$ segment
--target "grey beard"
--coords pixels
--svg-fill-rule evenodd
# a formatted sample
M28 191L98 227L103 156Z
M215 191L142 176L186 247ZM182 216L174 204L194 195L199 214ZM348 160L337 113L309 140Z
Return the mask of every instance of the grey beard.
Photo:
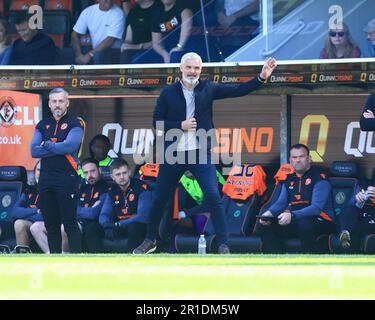
M188 78L184 76L183 75L183 80L187 83L191 85L195 85L198 81L199 79L198 77L193 79Z

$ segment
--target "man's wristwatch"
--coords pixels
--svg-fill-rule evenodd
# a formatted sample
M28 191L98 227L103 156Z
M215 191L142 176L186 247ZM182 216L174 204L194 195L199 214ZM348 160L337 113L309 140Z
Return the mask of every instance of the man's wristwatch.
M179 43L178 42L176 46L181 49L184 47Z

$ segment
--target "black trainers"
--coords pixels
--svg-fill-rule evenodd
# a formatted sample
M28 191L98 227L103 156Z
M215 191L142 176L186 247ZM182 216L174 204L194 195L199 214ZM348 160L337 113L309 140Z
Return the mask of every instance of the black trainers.
M155 251L157 247L156 245L156 241L153 242L153 241L146 239L142 242L143 243L134 249L132 253L135 254L146 254L151 253Z
M14 248L14 252L18 254L26 253L27 254L32 253L32 252L29 246L25 245L18 245Z
M10 254L11 252L10 247L7 245L0 244L0 254Z
M350 243L350 235L349 231L345 230L343 230L340 234L340 244L343 249L349 249L351 244Z
M230 254L230 250L227 244L221 244L218 248L218 254Z

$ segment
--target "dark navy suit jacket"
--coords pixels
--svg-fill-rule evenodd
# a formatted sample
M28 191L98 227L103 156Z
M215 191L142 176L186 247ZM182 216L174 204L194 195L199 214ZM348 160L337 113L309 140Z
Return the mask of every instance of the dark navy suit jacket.
M194 88L195 100L195 116L197 123L197 130L202 129L209 130L214 128L213 119L213 100L244 96L255 90L261 86L262 82L256 76L256 78L238 85L227 85L214 83L208 80L200 81L198 85ZM181 125L182 121L186 120L186 101L183 92L181 83L177 82L163 89L157 101L153 116L153 124L156 129L156 121L164 121L164 130L175 129L181 129ZM169 145L166 141L165 146Z

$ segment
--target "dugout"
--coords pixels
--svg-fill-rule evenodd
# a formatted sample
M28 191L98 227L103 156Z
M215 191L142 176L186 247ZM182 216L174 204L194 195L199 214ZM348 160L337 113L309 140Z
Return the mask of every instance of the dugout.
M267 83L253 94L240 98L215 101L214 120L218 133L219 146L213 152L241 152L243 162L258 163L264 165L273 165L286 162L288 157L287 150L290 145L299 142L309 145L314 163L328 167L335 160L355 161L368 179L371 175L375 158L375 149L372 132L360 132L359 119L368 94L375 91L375 58L364 59L278 61L278 67ZM1 98L0 113L2 145L0 160L1 165L23 165L30 171L35 163L30 157L28 144L36 123L40 118L48 115L48 91L54 87L63 87L69 91L71 102L70 109L72 113L82 118L86 124L85 137L81 152L82 157L88 156L88 143L93 136L99 133L107 135L113 144L113 153L132 162L133 153L150 151L149 145L154 136L151 123L154 104L162 88L180 79L179 65L161 64L155 65L62 66L50 67L3 67L0 80ZM235 84L248 80L260 71L262 63L241 62L237 63L205 63L201 77L222 83ZM5 107L11 107L11 112L5 113Z

